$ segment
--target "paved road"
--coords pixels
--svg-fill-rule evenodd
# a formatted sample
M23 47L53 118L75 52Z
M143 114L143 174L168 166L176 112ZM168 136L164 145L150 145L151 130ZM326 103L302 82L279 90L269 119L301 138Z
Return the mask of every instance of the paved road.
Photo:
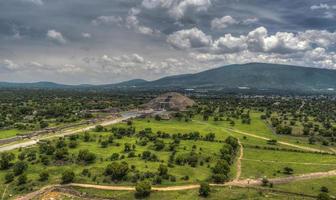
M88 126L84 128L72 130L62 131L49 136L42 136L34 138L29 140L25 140L25 141L13 144L5 145L0 147L0 152L8 151L20 148L22 148L30 146L37 144L38 141L42 139L49 139L57 137L61 137L63 136L70 135L86 131L88 131L95 128L97 126L95 125L100 125L105 126L115 124L127 119L139 116L141 114L134 112L124 112L126 113L122 113L122 117L116 119L112 119L106 120L100 123Z

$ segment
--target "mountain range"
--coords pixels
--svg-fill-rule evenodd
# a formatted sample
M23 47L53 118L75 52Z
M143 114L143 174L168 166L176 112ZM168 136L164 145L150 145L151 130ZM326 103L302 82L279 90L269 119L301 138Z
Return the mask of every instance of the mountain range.
M115 84L95 85L67 85L50 82L22 83L16 83L0 82L0 88L23 88L46 89L78 89L82 88L105 89L132 89L136 88L147 89L204 89L216 90L237 89L275 90L290 91L327 91L332 92L336 86L336 70L286 65L262 63L249 63L247 64L237 64L220 67L193 74L185 74L165 77L154 81L148 81L141 79L135 79Z

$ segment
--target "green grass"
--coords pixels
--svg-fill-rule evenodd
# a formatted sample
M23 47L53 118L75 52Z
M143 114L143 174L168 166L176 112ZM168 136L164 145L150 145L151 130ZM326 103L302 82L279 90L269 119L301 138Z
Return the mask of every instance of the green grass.
M320 189L323 185L329 189L329 194L335 196L336 196L336 186L335 188L336 182L336 177L330 177L328 178L321 178L312 180L308 180L296 181L296 182L279 185L275 185L274 189L278 189L293 192L299 192L312 195L317 195L320 193Z
M212 187L210 195L206 198L198 197L198 190L173 191L165 192L152 192L150 196L144 199L151 200L159 199L162 200L182 200L191 199L200 200L204 199L215 200L221 199L222 200L244 200L248 199L261 200L286 200L289 198L293 200L303 199L301 197L289 195L279 194L267 192L260 192L257 190L252 189L221 187ZM134 192L124 191L119 191L97 190L93 189L81 188L76 187L75 189L92 197L107 198L118 200L134 200Z
M0 130L0 139L2 139L14 137L19 134L21 134L26 132L28 131L15 129L10 129L8 130Z
M258 178L266 176L269 178L286 176L282 172L284 167L290 167L294 169L294 175L320 171L328 171L336 168L336 156L310 153L304 153L266 150L262 149L250 148L247 146L274 147L292 149L296 149L282 144L272 145L267 144L267 141L249 136L244 137L244 135L226 130L231 127L227 121L213 121L212 117L208 121L204 121L197 115L192 121L188 122L175 120L161 121L157 121L153 119L137 119L133 120L133 126L135 126L137 132L146 128L151 128L154 133L159 131L171 134L186 133L197 131L202 135L212 132L216 134L216 140L223 140L230 135L239 138L242 144L248 147L244 147L244 159L254 159L252 160L242 160L242 178ZM76 149L69 149L70 157L74 160L79 150L83 149L87 149L96 154L97 158L94 164L87 165L79 164L54 165L45 166L40 163L34 164L30 164L27 173L29 181L28 185L33 189L37 189L44 185L59 183L62 174L65 170L70 169L74 171L76 175L75 182L84 183L109 185L114 183L104 181L103 171L107 165L111 163L109 159L112 153L118 153L126 157L121 161L126 161L130 166L134 165L136 169L142 172L156 172L161 162L153 162L141 160L139 157L129 158L123 151L125 143L135 144L137 137L125 137L121 139L115 139L113 143L119 143L120 145L110 145L106 148L100 148L99 140L106 140L111 133L107 132L98 133L94 132L89 132L95 140L90 142L84 142L79 138L80 143ZM193 145L196 145L196 152L202 160L209 155L211 158L209 163L204 162L204 165L194 168L187 165L169 168L169 174L176 176L176 182L172 182L164 180L161 184L166 186L173 185L183 185L208 180L211 175L211 168L216 162L219 157L219 150L223 144L218 142L194 141L182 140L177 150L177 154L188 153L192 150ZM296 144L297 139L303 145L318 148L322 148L317 145L310 145L306 143L305 139L288 136L279 136L274 134L260 118L260 113L255 113L251 113L252 120L251 125L241 124L240 120L236 120L236 125L232 128L262 136L289 142ZM149 142L146 146L142 146L136 145L136 156L146 150L154 152L163 163L167 164L171 152L165 150L156 152L152 148L153 143ZM246 199L246 194L237 195L244 190L229 190L226 188L217 188L218 192L214 192L211 198L215 199L221 197L222 192L228 195L226 199ZM193 199L197 198L197 191L191 192L176 192L166 193L167 197L182 199L177 196L182 196L186 199ZM50 179L46 182L41 182L37 181L39 174L43 170L48 171L50 175ZM28 191L18 191L15 186L8 188L8 194L14 194L23 193ZM133 197L133 194L129 194L118 192L113 192L125 199ZM314 163L327 163L335 165L307 165L289 162ZM89 177L80 175L83 169L89 169L92 175ZM160 193L153 193L152 197L165 199L165 196ZM3 180L5 175L10 170L4 170L0 172L0 180ZM120 123L106 128L117 127L123 127L128 126L124 123ZM234 163L230 174L232 179L235 175L236 171ZM134 183L125 181L116 184L125 185L134 185ZM268 199L254 192L260 196L254 196L254 199ZM166 144L170 143L172 139L163 139ZM190 180L181 180L185 176L189 176ZM17 155L19 150L12 151ZM274 161L274 163L266 162L264 161Z
M326 155L311 153L290 152L282 151L277 151L260 149L250 148L244 148L244 155L242 163L242 178L260 178L265 176L269 178L279 177L286 176L283 172L283 167L291 167L294 171L294 175L315 172L334 170L336 167L336 156L332 155ZM321 165L323 164L333 164L331 165ZM309 163L315 163L313 164L307 164ZM275 162L268 162L273 161Z

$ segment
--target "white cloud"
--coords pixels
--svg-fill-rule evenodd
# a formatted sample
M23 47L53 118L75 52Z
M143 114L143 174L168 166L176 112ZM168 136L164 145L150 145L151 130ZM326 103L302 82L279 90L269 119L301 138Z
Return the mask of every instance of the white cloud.
M36 5L40 5L39 6L44 4L45 3L41 0L22 0L20 1L31 3Z
M205 11L211 6L211 1L209 0L143 0L142 2L142 6L147 9L153 10L154 9L161 9L166 10L170 17L171 17L177 20L183 18L188 11L194 12L198 12Z
M65 38L63 37L62 33L55 30L48 30L47 34L46 34L48 39L52 40L53 41L57 42L61 44L65 44L66 42Z
M0 71L15 71L19 69L20 67L20 66L11 60L7 59L5 59L1 62L0 63Z
M184 49L195 48L208 47L212 42L212 38L204 33L200 30L197 28L191 28L193 29L182 30L175 32L168 36L167 41L169 44L178 49Z
M326 10L333 8L333 6L331 7L327 4L321 3L318 5L312 5L310 8L313 10L324 9L328 9Z
M256 17L252 17L242 20L242 22L241 23L245 25L253 24L258 22L260 20Z
M91 34L89 33L82 33L82 35L81 33L82 37L87 38L91 38Z
M230 16L224 16L221 18L216 18L211 21L211 29L224 29L231 25L237 24L239 22L232 17Z
M221 37L214 41L213 46L213 48L216 53L220 53L237 52L247 49L248 45L246 43L246 39L244 36L236 37L235 37L230 34L226 34L222 37Z
M123 22L123 19L119 16L100 16L90 22L93 23L91 24L98 26L98 25L107 24L119 24Z

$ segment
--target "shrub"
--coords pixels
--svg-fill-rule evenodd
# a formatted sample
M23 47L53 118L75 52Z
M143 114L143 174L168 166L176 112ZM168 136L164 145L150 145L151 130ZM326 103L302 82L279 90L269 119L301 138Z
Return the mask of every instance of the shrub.
M206 182L204 182L200 184L199 193L200 196L205 197L209 196L210 192L210 187L208 183Z
M27 178L25 174L23 174L19 176L17 182L18 185L22 185L26 183L27 182Z
M147 181L143 181L138 183L137 183L136 187L135 190L136 188L135 197L137 198L141 198L148 197L150 195L151 191L151 184Z
M126 176L129 171L129 168L127 163L126 162L116 163L118 162L114 162L110 164L105 168L105 170L104 174L107 176L111 176L111 179L114 180L121 180Z
M62 178L62 184L65 184L73 182L73 181L75 177L75 175L73 171L68 170L64 172L63 171Z
M90 152L89 151L85 149L86 150L80 150L78 154L77 159L78 161L88 163L93 163L95 161L96 157L96 155L94 153Z
M5 183L9 183L13 181L14 179L14 174L12 173L7 173L5 176Z
M15 176L17 176L23 173L28 167L27 163L26 163L23 161L19 161L15 163L13 167L13 171Z
M49 176L49 173L45 171L43 173L42 171L39 175L39 181L44 181L48 180Z

